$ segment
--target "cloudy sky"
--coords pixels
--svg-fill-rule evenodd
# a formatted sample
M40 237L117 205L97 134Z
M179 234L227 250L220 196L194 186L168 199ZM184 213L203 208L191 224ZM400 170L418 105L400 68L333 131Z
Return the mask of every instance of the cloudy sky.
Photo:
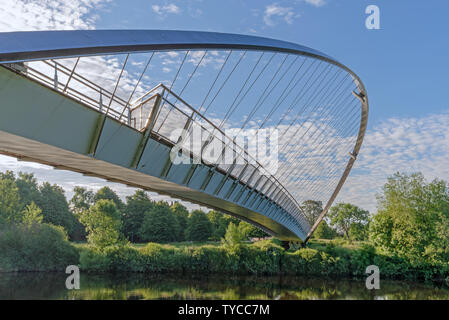
M0 32L28 30L79 29L168 29L212 31L250 34L286 40L312 47L328 54L347 65L358 74L365 83L370 98L370 112L368 130L359 158L337 201L349 201L372 211L376 208L375 196L385 182L387 177L396 171L408 172L422 171L428 179L439 178L449 180L449 103L446 95L449 72L449 43L447 39L447 15L449 4L446 0L435 0L431 2L400 0L393 1L337 0L245 1L186 0L182 1L142 0L0 0ZM34 172L40 181L45 180L62 185L70 196L74 185L81 185L95 190L106 184L113 186L123 196L132 193L133 189L76 174L0 156L0 171L8 170ZM381 30L366 30L365 25L365 7L376 2L380 9Z

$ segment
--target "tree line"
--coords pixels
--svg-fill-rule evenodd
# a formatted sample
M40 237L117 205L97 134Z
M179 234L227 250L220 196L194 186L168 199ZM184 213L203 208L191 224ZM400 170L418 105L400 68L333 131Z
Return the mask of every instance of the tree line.
M95 192L82 187L75 187L73 197L68 202L61 187L45 182L39 185L33 175L28 173L13 173L8 171L0 174L0 223L12 223L29 225L35 223L46 223L64 228L70 240L85 241L107 245L128 241L135 243L144 242L216 241L235 242L239 239L246 240L252 237L266 237L266 233L252 225L216 211L204 212L200 210L189 211L182 204L151 200L145 191L138 190L124 201L109 187L104 187ZM324 239L342 238L367 242L383 252L418 262L449 262L449 186L447 182L438 179L428 182L421 173L407 174L397 173L389 177L378 197L378 209L376 214L371 214L367 211L348 203L339 203L333 206L316 231L314 237ZM302 203L302 210L312 226L322 211L322 202L309 200Z
M217 259L222 259L224 269L235 270L243 267L254 271L261 266L245 256L253 254L256 260L266 256L275 247L251 245L245 243L249 238L267 236L264 232L253 226L236 218L213 211L206 213L200 210L189 211L179 203L158 202L151 200L145 192L138 190L124 201L112 190L106 186L95 192L76 186L73 198L67 201L62 187L45 182L39 185L32 174L6 172L0 174L0 270L18 271L59 270L66 265L80 263L90 270L102 269L107 262L110 270L127 270L133 266L139 271L161 265L159 259L168 259L166 271L174 271L179 266L175 262L179 260L181 268L186 268L188 259L197 259L206 270L218 270ZM313 264L316 258L324 263L322 272L327 272L331 266L338 269L344 265L344 273L350 273L356 262L362 266L370 262L388 269L391 276L413 270L426 277L447 274L449 255L449 184L442 180L427 181L421 173L407 174L396 173L389 178L378 196L377 214L371 214L367 211L348 203L335 204L314 234L320 238L340 238L363 241L357 245L360 249L348 254L333 241L311 243L321 246L319 250L290 248L288 261L294 264L293 271L304 263ZM188 246L173 251L176 257L160 257L163 247L150 244L141 249L131 246L130 242L155 242L202 241L221 240L222 246L208 245L197 247L199 251L193 255ZM301 208L312 225L322 211L322 203L306 200ZM89 248L75 246L67 241L69 237L73 241L89 241ZM272 265L277 271L278 265L287 266L287 261L272 260ZM237 258L228 261L232 255ZM313 251L313 259L308 256Z
M112 244L121 241L130 241L134 243L151 242L209 241L218 241L223 238L230 223L238 226L247 239L251 237L263 237L268 236L265 232L251 225L236 218L214 211L205 212L201 210L190 211L184 206L178 202L170 203L163 201L153 201L145 191L138 190L123 201L110 187L104 187L95 192L79 186L74 187L74 196L68 202L62 187L45 182L39 185L33 174L19 172L17 176L11 170L0 174L0 221L12 223L33 222L44 223L63 227L71 241L81 241L90 240L101 245Z

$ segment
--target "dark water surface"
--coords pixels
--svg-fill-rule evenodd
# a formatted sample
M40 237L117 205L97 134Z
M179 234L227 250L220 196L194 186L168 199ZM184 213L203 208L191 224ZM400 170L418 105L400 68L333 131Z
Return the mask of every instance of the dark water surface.
M65 287L66 273L30 273L0 274L0 299L118 299L122 300L135 299L289 299L295 300L300 299L449 299L449 287L442 285L435 285L419 283L381 280L381 288L377 290L366 290L364 279L356 280L336 280L321 278L287 277L246 277L212 276L162 275L129 274L113 275L81 275L80 290L67 290Z

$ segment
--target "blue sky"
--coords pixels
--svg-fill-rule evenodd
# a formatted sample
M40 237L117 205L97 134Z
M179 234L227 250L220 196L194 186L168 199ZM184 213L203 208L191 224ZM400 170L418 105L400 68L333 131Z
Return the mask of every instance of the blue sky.
M59 29L167 29L211 31L249 34L287 40L317 49L335 58L355 71L363 81L367 89L370 101L370 112L367 136L359 159L338 200L354 202L370 210L375 210L375 195L385 181L387 176L395 171L421 171L430 179L437 177L449 180L449 115L449 102L446 94L449 74L449 47L447 14L449 10L449 2L444 0L421 1L401 0L343 0L241 1L189 0L185 1L141 0L135 1L117 0L29 1L3 0L0 4L0 31ZM103 184L100 180L82 177L76 174L51 170L39 165L17 162L12 158L1 157L0 170L10 169L35 172L39 178L50 177L54 183L61 183L69 192L75 183L96 189ZM380 8L381 30L369 30L365 28L365 8L372 3ZM123 188L121 194L127 194L133 190Z

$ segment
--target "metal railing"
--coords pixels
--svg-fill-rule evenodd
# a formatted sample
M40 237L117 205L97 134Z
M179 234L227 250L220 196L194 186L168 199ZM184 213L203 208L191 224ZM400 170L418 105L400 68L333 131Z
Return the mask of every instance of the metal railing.
M189 104L163 84L158 85L136 100L131 105L131 123L134 124L134 128L141 131L150 129L152 133L180 147L179 149L187 152L193 158L202 159L202 162L208 165L213 169L217 169L233 179L242 183L252 191L263 193L269 190L274 202L301 221L302 226L306 223L298 204L285 187L258 161L244 148L238 144L221 129L205 117ZM208 146L213 144L222 146L220 153L217 157L217 162L204 160L203 153ZM206 137L196 149L193 134L195 128L202 132L200 137ZM235 155L232 163L220 162L225 154ZM150 113L157 107L155 118L150 120ZM175 133L175 129L184 128L184 132Z
M54 69L54 76L52 77L30 66L19 64L9 64L4 66L22 74L85 105L103 113L139 131L150 130L152 134L181 147L180 149L190 153L191 157L199 159L213 170L221 171L227 177L232 177L236 183L242 183L252 194L256 192L265 196L275 204L289 213L295 220L298 227L305 232L310 228L298 203L286 188L244 148L238 144L221 129L205 117L175 93L161 83L131 103L117 96L112 92L105 89L75 72L77 62L72 69L54 60L43 60L42 62ZM215 143L220 143L223 147L220 155L229 154L235 155L232 163L221 163L203 160L202 153L205 148ZM199 148L190 148L184 143L192 138L192 132L196 126L207 138ZM97 99L82 92L71 85L74 81L80 86L99 95ZM156 100L159 105L150 125L150 114L156 106ZM185 129L184 133L173 136L174 129ZM67 77L66 83L61 82L58 77L61 73ZM112 102L123 110L119 111L110 107ZM238 202L242 196L242 192L233 199ZM220 192L223 183L217 189L215 193ZM231 196L232 192L228 192L227 197ZM103 103L106 99L108 104Z

